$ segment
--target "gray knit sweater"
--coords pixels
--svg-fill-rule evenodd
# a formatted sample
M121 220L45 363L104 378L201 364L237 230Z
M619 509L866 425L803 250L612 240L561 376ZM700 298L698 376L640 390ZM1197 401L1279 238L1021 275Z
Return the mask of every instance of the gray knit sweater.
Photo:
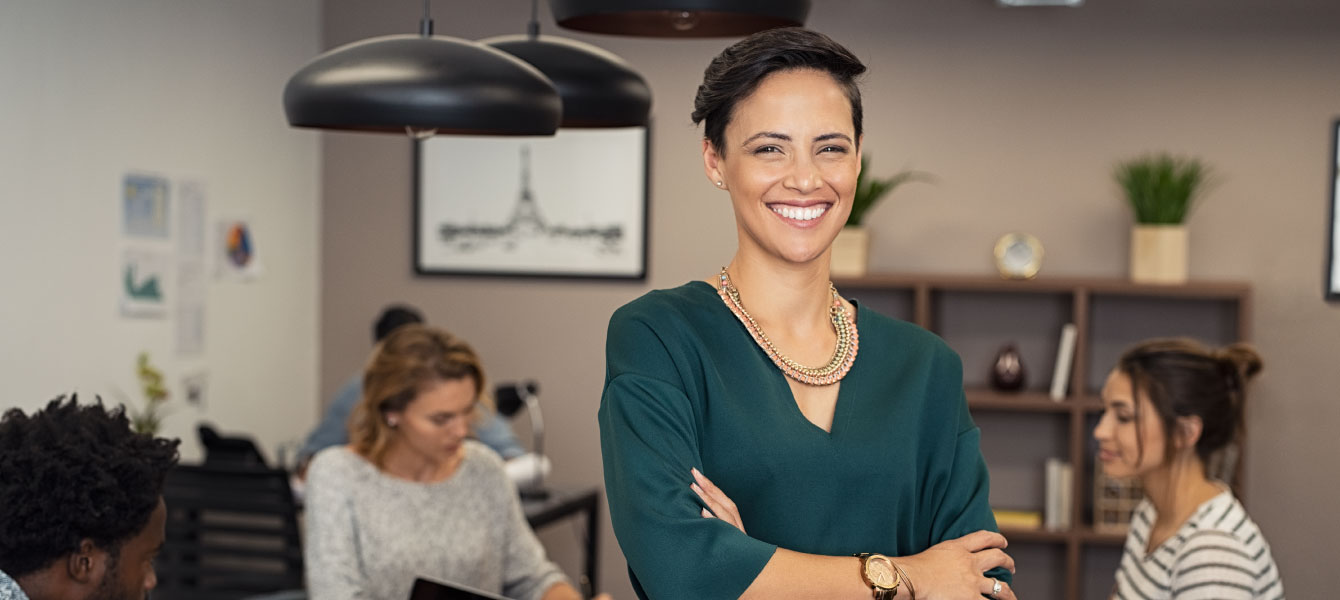
M305 560L310 600L406 600L417 575L453 582L523 600L538 600L548 588L566 578L547 557L524 517L515 488L505 474L501 458L476 441L466 441L465 456L455 474L441 482L425 484L390 477L346 447L336 447L320 452L309 466L307 490Z

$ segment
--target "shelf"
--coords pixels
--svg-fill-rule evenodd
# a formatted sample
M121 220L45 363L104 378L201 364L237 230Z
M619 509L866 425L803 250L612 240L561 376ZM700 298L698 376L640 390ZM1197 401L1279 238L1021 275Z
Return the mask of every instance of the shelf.
M1243 282L1203 280L1174 285L1142 284L1122 278L1068 277L1041 277L1030 280L1013 280L990 276L899 273L873 273L860 277L842 277L833 279L834 286L870 289L914 289L925 287L935 290L1034 293L1071 293L1080 289L1099 294L1178 298L1236 300L1250 295L1250 285Z
M1229 281L1194 281L1178 285L1137 284L1119 277L1042 277L1032 280L1006 280L996 276L911 273L874 273L861 277L834 279L837 289L939 335L962 359L966 402L981 430L981 448L992 475L992 498L1018 507L1044 505L1045 459L1060 458L1073 465L1069 521L1076 526L1061 531L1037 527L1001 527L1012 546L1020 543L1020 567L1056 575L1021 583L1030 598L1081 598L1096 573L1106 579L1116 568L1126 533L1097 532L1091 524L1094 500L1092 426L1104 409L1100 390L1108 371L1129 344L1154 337L1189 336L1220 344L1251 339L1252 288L1246 283ZM1003 342L1014 344L1033 377L1033 386L1015 394L991 389L989 374ZM1059 402L1047 393L1056 362L1058 333L1066 322L1077 327L1073 359L1068 375L1070 393ZM1240 498L1243 460L1239 459L1233 481Z
M1067 531L1056 531L1039 528L1002 528L1000 533L1005 536L1010 543L1022 542L1033 543L1064 543L1071 537Z
M965 392L970 410L996 411L1003 412L1044 412L1069 413L1073 404L1069 401L1053 401L1047 392L1030 392L1030 391L1010 393L978 388L967 388Z
M1126 537L1126 533L1113 533L1099 532L1089 528L1079 529L1079 537L1081 541L1087 544L1098 545L1106 545L1121 546L1125 541Z
M1118 546L1123 545L1127 536L1123 533L1101 533L1089 528L1084 528L1073 530L1051 530L1040 528L1025 528L1003 527L999 531L1012 543L1020 542L1027 543L1065 543L1073 538L1086 545L1105 546Z

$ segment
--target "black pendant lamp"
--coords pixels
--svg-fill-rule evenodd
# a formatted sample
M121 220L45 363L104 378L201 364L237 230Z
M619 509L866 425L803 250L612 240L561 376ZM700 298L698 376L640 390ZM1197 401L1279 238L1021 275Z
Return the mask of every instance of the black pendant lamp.
M652 92L642 76L616 55L598 47L571 39L539 35L538 0L532 0L532 13L527 34L493 37L479 42L513 55L534 66L554 83L562 100L562 127L619 127L640 126L648 124Z
M468 40L434 35L426 0L419 35L392 35L363 40L335 48L313 59L290 78L284 90L284 107L290 126L326 129L409 133L419 138L437 133L487 135L552 135L559 125L562 105L556 87L535 68L509 54Z
M650 37L738 37L773 28L803 25L811 5L810 0L549 0L558 25L566 28L598 33Z

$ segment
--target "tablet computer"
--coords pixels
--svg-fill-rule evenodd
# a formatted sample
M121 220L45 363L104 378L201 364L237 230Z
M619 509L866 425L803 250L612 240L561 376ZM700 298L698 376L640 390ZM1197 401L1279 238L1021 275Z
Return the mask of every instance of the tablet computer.
M419 577L415 580L409 600L510 600L502 596L462 585Z

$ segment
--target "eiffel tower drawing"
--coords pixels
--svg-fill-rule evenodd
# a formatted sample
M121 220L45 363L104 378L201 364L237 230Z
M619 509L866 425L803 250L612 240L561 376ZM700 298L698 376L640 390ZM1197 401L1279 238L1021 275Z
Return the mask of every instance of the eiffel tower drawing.
M501 243L505 251L514 251L522 240L533 239L547 239L554 242L593 240L597 242L595 249L598 253L619 253L623 237L623 225L616 224L604 227L551 225L544 220L531 186L531 149L529 144L523 144L521 148L520 191L509 220L503 225L459 224L444 222L438 230L441 240L459 251L466 252L478 250L490 242Z

